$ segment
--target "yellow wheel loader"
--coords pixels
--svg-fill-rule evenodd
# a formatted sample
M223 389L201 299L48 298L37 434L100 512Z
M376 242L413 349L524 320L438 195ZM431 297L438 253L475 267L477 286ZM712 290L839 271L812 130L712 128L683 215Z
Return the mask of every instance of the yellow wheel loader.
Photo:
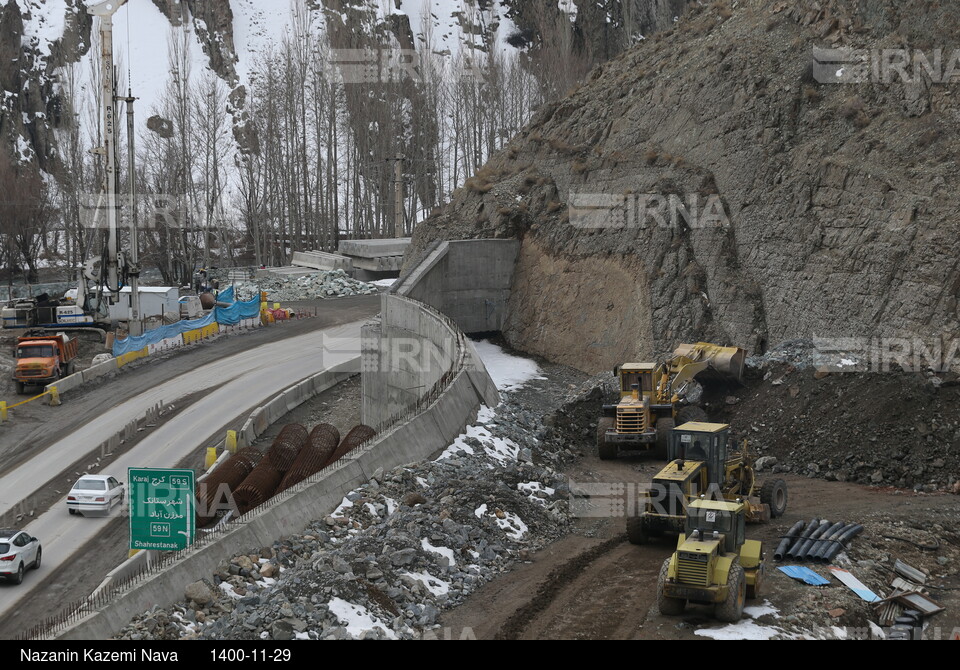
M787 508L787 488L783 479L772 479L759 486L753 464L754 460L745 441L739 451L731 451L730 428L728 424L701 422L689 422L672 431L668 452L669 462L654 478L650 489L644 491L638 502L638 514L627 518L627 532L630 543L645 544L651 536L658 536L666 532L682 532L686 519L686 507L689 501L704 495L711 500L742 501L747 522L765 522L781 516Z
M746 598L759 598L765 571L764 553L761 541L745 539L746 506L740 501L716 501L698 499L691 502L687 508L684 533L680 535L675 553L663 563L658 579L657 603L661 614L674 616L682 613L688 603L714 605L714 617L725 622L735 622L741 619Z
M614 375L619 379L620 397L618 404L604 405L598 423L597 436L598 456L604 460L616 458L621 451L645 451L654 449L658 458L666 458L671 432L676 424L707 419L706 413L697 405L703 390L697 380L716 379L742 381L746 351L736 347L725 347L701 342L696 344L680 345L669 360L658 363L626 363L614 368Z

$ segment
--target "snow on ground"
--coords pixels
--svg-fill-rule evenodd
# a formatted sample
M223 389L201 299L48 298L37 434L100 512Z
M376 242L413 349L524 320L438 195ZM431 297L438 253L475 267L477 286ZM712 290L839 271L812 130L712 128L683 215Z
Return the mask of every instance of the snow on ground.
M67 7L65 0L16 0L21 12L26 17L27 13L30 17L24 19L23 26L24 44L37 49L44 59L50 56L50 44L61 38L64 32Z
M421 583L431 593L436 596L445 595L449 592L450 584L442 580L435 577L426 571L414 573L410 572L401 573L401 576L406 576Z
M387 278L368 282L366 282L375 286L388 288L392 286L399 279L395 278Z
M450 566L455 566L456 564L455 555L453 550L447 547L442 546L438 547L431 544L427 538L421 538L421 547L425 550L447 558Z
M722 627L697 630L694 634L718 640L768 640L778 636L783 636L784 632L781 628L774 626L765 626L752 620L765 615L772 615L779 620L779 610L766 600L762 604L744 607L744 614L751 618Z
M473 344L483 363L499 391L510 391L518 389L525 383L533 379L545 379L536 363L529 359L509 354L500 347L486 340L482 340Z
M355 638L361 637L365 632L376 629L380 631L390 639L397 639L395 633L384 623L372 614L365 608L335 597L327 605L328 609L344 624L349 634Z
M696 635L718 640L769 640L779 635L783 632L777 627L759 625L751 620L745 620L719 628L712 628L696 630Z
M520 540L525 536L529 529L518 515L508 512L504 512L504 518L497 518L497 525L510 537L515 540Z
M755 605L744 607L744 613L751 618L755 619L768 614L773 615L774 618L779 619L780 617L778 609L772 605L769 601L765 600L762 605Z
M331 515L334 518L340 518L344 516L344 511L348 508L353 507L353 502L348 499L349 498L344 497L341 503Z
M542 505L547 505L548 501L543 497L536 495L540 493L547 497L551 497L555 493L555 489L543 485L542 483L534 481L535 482L522 482L517 485L518 490L526 495L532 501Z

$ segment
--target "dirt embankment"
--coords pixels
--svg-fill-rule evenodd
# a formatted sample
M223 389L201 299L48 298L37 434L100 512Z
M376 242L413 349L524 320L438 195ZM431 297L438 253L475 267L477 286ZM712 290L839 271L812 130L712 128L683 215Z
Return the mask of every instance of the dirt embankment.
M711 400L707 408L714 420L731 423L759 454L777 459L774 469L823 479L928 491L951 489L960 478L960 383L955 375L932 376L911 372L867 372L833 373L823 377L813 369L800 370L779 364L764 370L745 387Z

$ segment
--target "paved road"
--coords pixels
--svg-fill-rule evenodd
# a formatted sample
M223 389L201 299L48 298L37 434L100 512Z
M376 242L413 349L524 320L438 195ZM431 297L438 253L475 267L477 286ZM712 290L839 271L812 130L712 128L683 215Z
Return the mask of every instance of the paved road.
M39 482L43 482L81 454L94 448L108 436L161 400L170 402L201 390L209 392L144 438L141 442L108 466L110 472L125 482L127 467L171 467L200 448L218 427L237 415L248 413L265 400L294 383L350 358L351 343L359 350L360 321L317 331L266 345L210 363L156 386L105 411L102 416L49 446L32 459L0 477L0 514L16 502L30 496ZM64 497L25 528L43 543L43 560L40 570L27 573L23 585L0 588L0 615L4 614L43 583L44 577L68 561L83 559L71 555L105 528L107 518L68 516ZM324 337L336 338L338 345L336 352L322 347Z

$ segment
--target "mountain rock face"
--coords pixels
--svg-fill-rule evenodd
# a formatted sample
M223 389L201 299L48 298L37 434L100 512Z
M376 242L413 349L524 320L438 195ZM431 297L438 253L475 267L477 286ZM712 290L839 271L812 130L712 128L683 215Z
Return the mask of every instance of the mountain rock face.
M707 339L761 351L787 339L815 337L917 337L929 346L958 328L957 294L960 287L956 151L960 113L960 52L953 51L960 28L960 8L952 3L880 0L751 1L706 3L693 9L671 30L655 35L593 71L589 81L568 97L541 110L527 128L460 189L449 206L419 226L414 238L414 255L434 238L517 237L523 241L505 338L517 348L590 371L673 349L677 343ZM849 65L814 67L813 47L902 50L911 60L901 77L893 67L858 70L861 83L835 83ZM911 63L920 52L929 58L933 75Z
M58 174L61 168L57 161L54 129L64 122L61 114L62 104L55 74L56 69L69 62L74 62L89 50L89 37L92 20L85 12L80 0L68 0L58 3L56 8L48 8L39 0L6 0L0 7L0 124L0 135L9 157L21 162L30 162L52 174ZM49 39L49 24L62 25L55 39Z

